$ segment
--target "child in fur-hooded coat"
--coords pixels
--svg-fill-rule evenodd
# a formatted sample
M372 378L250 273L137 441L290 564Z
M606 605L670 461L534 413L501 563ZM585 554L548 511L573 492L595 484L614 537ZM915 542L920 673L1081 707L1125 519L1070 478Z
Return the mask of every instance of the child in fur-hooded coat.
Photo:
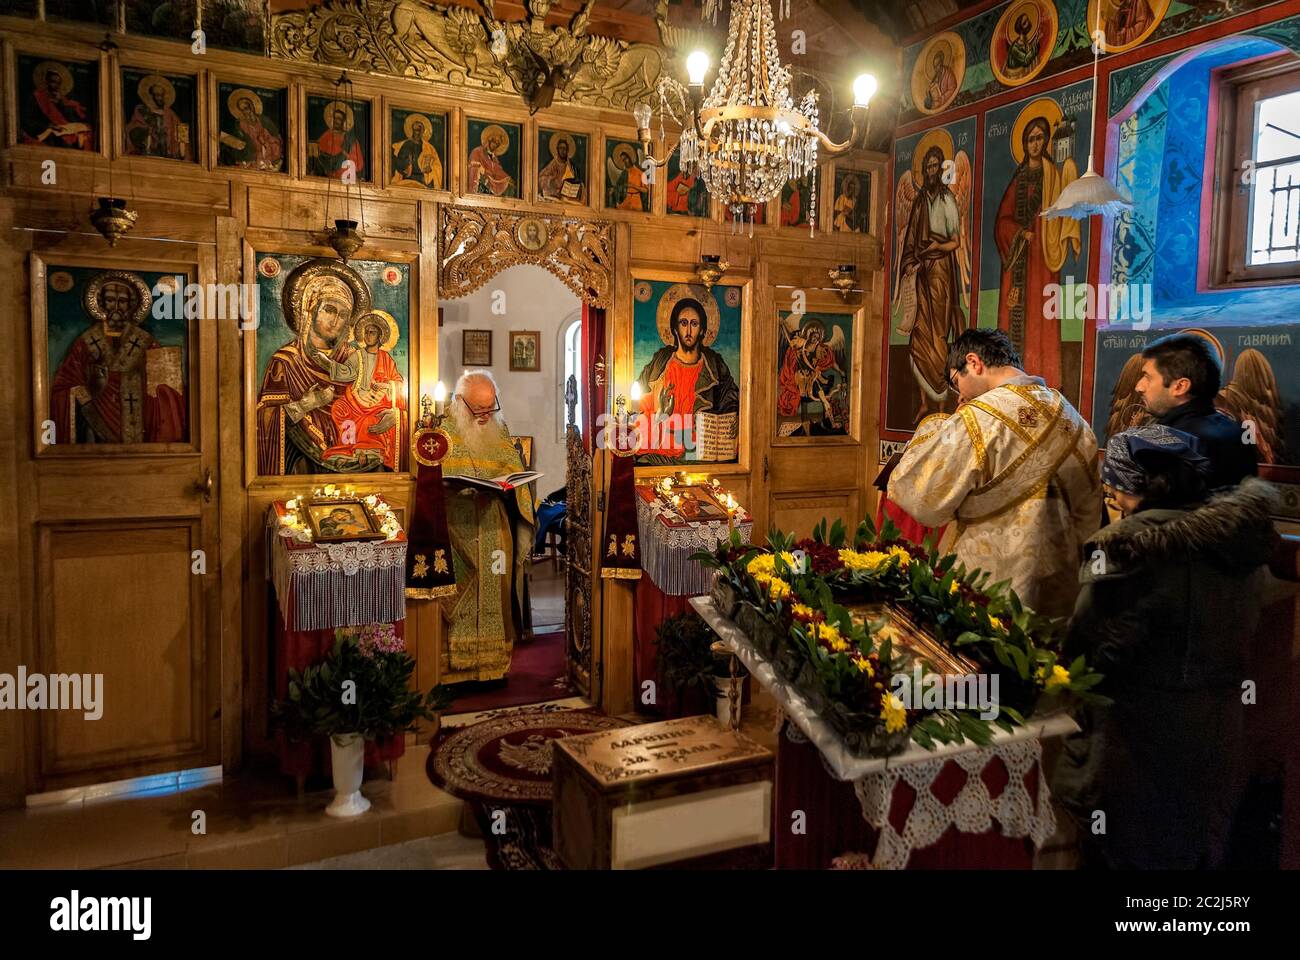
M1142 427L1110 438L1102 481L1129 515L1099 532L1088 546L1081 574L1082 588L1065 645L1070 658L1082 653L1105 678L1097 689L1114 702L1081 710L1082 733L1066 740L1052 780L1053 793L1078 821L1088 864L1115 868L1190 869L1220 867L1245 775L1243 682L1268 575L1266 565L1278 539L1269 516L1275 495L1268 483L1251 478L1204 501L1204 486L1168 482L1171 476L1196 479L1206 465L1194 438L1165 427ZM1170 466L1170 445L1185 447L1183 463ZM1099 813L1104 814L1104 832L1095 831Z

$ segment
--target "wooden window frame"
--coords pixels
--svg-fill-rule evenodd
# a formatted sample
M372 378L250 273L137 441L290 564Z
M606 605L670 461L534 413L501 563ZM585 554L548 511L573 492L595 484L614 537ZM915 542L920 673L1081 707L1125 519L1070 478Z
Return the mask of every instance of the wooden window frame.
M1210 239L1210 275L1207 279L1211 288L1237 288L1292 284L1300 279L1300 260L1284 263L1250 265L1247 260L1252 189L1243 176L1254 154L1255 126L1255 107L1258 102L1300 88L1300 63L1293 55L1285 54L1222 71L1216 78L1218 119L1214 150L1214 195Z

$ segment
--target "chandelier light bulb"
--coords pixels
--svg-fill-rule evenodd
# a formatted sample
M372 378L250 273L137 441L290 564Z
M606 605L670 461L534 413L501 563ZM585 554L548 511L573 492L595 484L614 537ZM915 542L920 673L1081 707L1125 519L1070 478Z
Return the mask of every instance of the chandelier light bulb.
M784 136L789 136L792 132L792 127L788 120L783 119L777 122L777 132Z
M690 84L696 86L702 86L710 65L709 57L707 53L701 50L696 50L689 55L686 62L686 68Z
M650 105L643 102L635 105L633 111L636 122L639 129L649 129L652 112Z
M871 74L865 73L858 76L853 83L853 89L855 105L866 107L871 99L878 90L878 84L876 78Z

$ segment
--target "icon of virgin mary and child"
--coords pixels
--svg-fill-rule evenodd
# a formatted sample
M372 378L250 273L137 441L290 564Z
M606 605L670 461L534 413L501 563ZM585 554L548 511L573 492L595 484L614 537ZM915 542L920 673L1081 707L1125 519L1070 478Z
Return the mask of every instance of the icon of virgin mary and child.
M297 337L277 350L266 366L257 406L259 474L266 475L326 472L397 471L406 405L404 381L391 352L401 333L393 316L373 307L366 282L350 267L335 260L316 259L304 262L293 270L285 281L283 303L285 323Z

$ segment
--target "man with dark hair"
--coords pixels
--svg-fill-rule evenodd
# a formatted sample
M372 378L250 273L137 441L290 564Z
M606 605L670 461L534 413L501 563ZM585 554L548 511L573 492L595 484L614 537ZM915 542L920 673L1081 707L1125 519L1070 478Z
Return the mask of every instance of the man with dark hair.
M1237 485L1243 478L1257 474L1258 450L1245 426L1214 408L1214 399L1220 390L1221 372L1219 363L1205 338L1193 334L1173 334L1154 341L1143 350L1142 374L1135 387L1146 408L1159 423L1197 437L1211 465L1209 484L1213 488Z
M993 329L967 329L953 342L947 357L948 384L962 399L954 415L935 414L922 421L889 479L887 497L925 527L949 526L944 536L944 550L955 553L967 571L978 569L991 572L993 582L1006 581L1025 605L1048 616L1064 616L1074 607L1081 547L1099 526L1101 501L1096 462L1097 446L1092 430L1060 392L1047 386L1041 378L1025 374L1019 355L1006 331Z

